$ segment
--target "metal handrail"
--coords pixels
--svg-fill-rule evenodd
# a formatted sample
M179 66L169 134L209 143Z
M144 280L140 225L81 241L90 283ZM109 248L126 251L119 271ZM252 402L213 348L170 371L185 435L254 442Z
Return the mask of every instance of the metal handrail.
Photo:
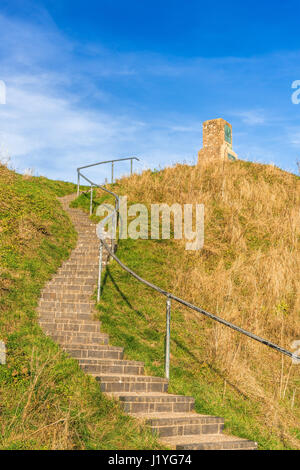
M126 157L124 158L116 159L105 161L103 161L92 164L87 165L80 167L77 168L77 196L79 196L80 180L80 176L84 177L80 171L81 170L87 168L93 167L99 165L110 163L112 164L111 167L111 183L113 183L114 177L114 164L115 162L126 161L130 160L130 173L132 176L133 170L133 160L139 161L139 158L135 157Z
M166 330L165 353L165 377L169 380L170 362L170 333L171 311L171 299L201 314L230 328L283 354L290 357L296 361L300 361L300 357L284 348L275 344L228 321L190 303L184 300L146 280L141 277L136 273L125 265L114 253L113 229L111 235L112 249L110 249L109 246L104 239L102 231L97 231L97 234L100 239L99 252L99 268L98 277L97 300L99 303L101 295L102 260L103 254L103 246L111 257L128 273L140 282L166 297ZM81 176L93 186L102 189L115 197L115 209L106 217L100 222L103 227L110 217L117 221L120 206L119 205L119 196L106 188L93 182L80 173Z
M93 188L96 187L101 189L110 194L114 196L116 200L116 207L118 206L119 208L119 196L113 192L109 190L102 185L99 185L93 182L79 171L78 170L78 175L80 179L80 176L89 183L91 187L90 190L90 215L92 215L92 211L93 195ZM79 192L76 193L79 195Z

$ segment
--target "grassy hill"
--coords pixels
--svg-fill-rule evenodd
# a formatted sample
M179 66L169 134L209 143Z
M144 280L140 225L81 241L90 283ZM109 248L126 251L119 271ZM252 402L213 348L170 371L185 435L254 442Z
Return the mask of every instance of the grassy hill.
M68 357L50 338L45 336L38 325L36 309L41 290L76 244L76 234L68 217L63 211L56 197L75 192L75 184L49 180L42 177L24 177L0 165L0 340L4 340L7 346L7 365L0 365L0 449L129 449L160 448L154 438L133 420L121 413L117 404L103 395L95 381L81 371L76 361Z
M115 192L128 196L129 203L143 202L149 207L150 203L205 203L205 247L199 252L185 251L185 240L120 240L118 248L118 257L144 278L205 309L289 349L292 341L300 339L300 250L300 185L299 177L270 166L239 161L231 163L205 163L196 167L181 165L159 171L148 171L122 179L112 186ZM173 302L171 332L171 369L170 392L195 396L197 412L225 416L227 432L259 442L259 449L300 449L300 366L291 364L291 360L262 345L190 311ZM146 373L163 376L165 316L165 299L136 281L113 261L104 273L102 298L98 308L104 331L110 334L112 344L124 346L127 358L146 361ZM72 204L88 210L89 199L83 195ZM98 203L111 199L98 190L96 195L94 211Z

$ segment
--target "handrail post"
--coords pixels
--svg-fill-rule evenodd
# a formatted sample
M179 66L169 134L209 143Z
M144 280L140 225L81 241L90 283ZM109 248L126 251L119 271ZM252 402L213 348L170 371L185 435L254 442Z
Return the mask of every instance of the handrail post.
M116 213L115 210L112 216L111 236L111 250L113 254L115 252L114 243L114 237L116 233Z
M115 204L115 226L114 224L115 229L114 231L116 243L117 241L117 228L119 224L119 199L116 199Z
M111 171L111 182L113 185L114 177L114 162L112 162Z
M77 171L77 197L79 196L80 186L80 173L78 169Z
M93 197L93 187L91 184L91 188L90 192L91 190L90 199L90 215L92 215L92 211Z
M167 297L166 304L166 330L165 351L165 376L168 380L169 379L170 373L170 332L171 312L171 301L170 297Z
M131 168L131 173L130 173L132 176L133 172L133 159L130 160Z
M103 249L103 245L102 240L100 240L99 253L99 260L98 277L98 281L97 298L97 302L101 301L100 300L101 292L101 286L102 268Z

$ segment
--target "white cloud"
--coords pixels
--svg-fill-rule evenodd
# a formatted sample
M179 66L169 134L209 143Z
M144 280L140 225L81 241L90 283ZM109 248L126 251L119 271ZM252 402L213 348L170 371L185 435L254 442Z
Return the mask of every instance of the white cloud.
M21 170L29 166L34 167L38 173L70 179L74 178L76 167L94 160L111 157L114 152L121 152L122 143L137 139L136 133L144 127L144 123L125 114L117 115L103 111L85 101L85 94L91 92L98 102L107 98L106 94L80 69L74 74L75 65L72 61L71 51L77 46L63 37L46 14L41 16L43 21L42 28L31 23L0 16L0 57L2 58L1 77L5 82L7 90L7 104L0 107L0 141L3 151L10 154L16 167ZM110 73L105 71L103 66L102 73Z
M72 100L52 96L50 88L48 96L38 89L40 81L37 76L35 87L32 81L32 84L36 91L13 87L8 87L9 99L4 113L0 113L0 125L2 141L15 160L18 167L26 160L25 166L31 165L30 159L34 159L36 163L40 160L40 170L48 169L50 165L54 168L61 168L61 159L68 159L67 155L71 155L72 163L78 166L86 162L87 155L95 157L109 151L110 147L116 147L113 142L123 142L134 138L137 131L143 127L143 123L132 121L128 121L126 117L115 118L99 111L88 110L74 106ZM48 159L47 155L52 155L51 163ZM64 173L70 177L70 170Z
M290 128L288 132L288 139L289 143L297 147L299 147L300 145L300 129L298 128Z
M241 118L242 122L246 124L251 126L254 125L262 125L266 123L270 123L272 121L266 117L265 111L261 110L244 110L246 111L233 112L229 113L231 114L240 118Z
M202 123L200 122L196 124L184 125L172 125L170 126L170 130L174 132L191 133L195 133L199 134L201 132L202 128Z

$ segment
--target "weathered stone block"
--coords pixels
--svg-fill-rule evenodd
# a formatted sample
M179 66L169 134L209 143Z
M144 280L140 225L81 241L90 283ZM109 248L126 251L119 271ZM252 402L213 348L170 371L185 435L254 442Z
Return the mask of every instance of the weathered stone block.
M198 153L198 164L203 160L227 160L225 159L233 160L237 160L237 154L233 151L232 146L232 126L222 118L211 120L203 122L203 147Z

